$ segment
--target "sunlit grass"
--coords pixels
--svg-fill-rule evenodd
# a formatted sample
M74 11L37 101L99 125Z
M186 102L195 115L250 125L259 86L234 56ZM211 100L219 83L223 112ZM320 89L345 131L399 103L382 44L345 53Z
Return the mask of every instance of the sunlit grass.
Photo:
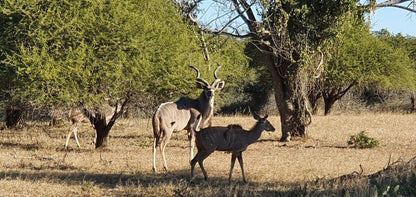
M68 196L72 195L103 196L135 195L154 196L214 196L293 195L338 193L347 190L353 190L362 178L340 181L339 177L358 173L362 176L373 174L385 168L396 161L407 161L416 155L416 115L382 114L371 114L326 116L315 116L312 123L308 128L308 138L285 143L279 142L280 134L280 119L276 115L269 118L277 130L273 133L264 132L258 142L254 143L243 153L246 176L249 184L242 183L241 171L237 163L234 169L232 185L227 184L231 157L228 153L216 152L206 159L204 163L210 179L205 181L198 165L196 167L196 180L190 184L190 172L188 143L185 131L174 134L167 148L169 172L163 173L161 159L158 154L158 173L152 173L152 155L153 138L150 119L119 120L110 133L110 146L103 150L95 150L92 142L94 134L90 125L84 124L80 129L79 135L82 147L77 149L75 142L71 138L69 151L64 149L65 137L70 123L57 128L50 127L42 123L30 123L21 129L0 131L0 191L4 194L10 194L28 196ZM380 141L380 146L372 149L358 149L348 148L347 142L351 135L364 131ZM235 117L214 117L214 125L240 124L246 129L250 129L256 121L252 117L239 116ZM369 188L363 187L363 192Z

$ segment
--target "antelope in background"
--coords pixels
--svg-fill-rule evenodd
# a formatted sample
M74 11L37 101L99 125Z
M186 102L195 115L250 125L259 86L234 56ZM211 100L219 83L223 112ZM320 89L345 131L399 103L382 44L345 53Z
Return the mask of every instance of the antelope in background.
M75 142L76 140L77 147L81 147L77 136L78 128L81 123L85 123L90 122L89 118L79 109L75 108L70 110L69 116L71 123L71 125L68 133L66 138L65 149L67 149L71 135L74 134ZM103 105L105 106L99 108L99 110L103 111L105 115L106 121L107 122L111 119L115 112L114 112L116 108L109 105ZM97 133L94 130L94 138L93 143L95 143ZM119 112L119 111L120 110L116 111Z
M70 112L69 116L71 123L71 125L69 131L67 135L65 146L65 149L67 149L71 135L74 134L75 142L76 140L77 147L81 147L77 136L78 126L81 124L79 123L84 123L89 122L89 119L83 114L81 110L77 109L71 109Z
M199 126L201 119L199 115L193 127L196 139L196 144L198 151L197 155L191 160L191 181L194 177L194 168L197 161L204 175L204 179L207 180L208 176L203 165L203 161L212 153L216 150L221 151L228 151L232 153L230 170L229 175L229 183L231 183L232 172L233 170L236 158L238 159L241 168L243 181L246 183L243 164L242 152L246 150L248 146L258 140L264 130L273 132L275 129L267 119L268 115L263 118L259 117L258 115L253 113L253 117L258 121L250 131L245 130L239 125L230 125L227 127L209 127L199 131Z
M153 123L154 140L153 153L153 171L157 172L156 163L156 150L159 145L162 156L165 171L168 170L165 153L166 146L170 139L173 132L184 130L187 130L190 143L190 161L193 157L193 151L195 144L195 138L192 131L192 126L194 123L198 114L202 115L200 126L202 128L211 126L213 114L215 90L221 90L224 86L225 82L217 77L217 71L222 66L218 66L214 72L215 81L211 85L205 80L200 78L200 72L195 66L189 66L196 71L197 75L196 80L196 87L204 90L197 99L182 97L175 101L161 104L158 108L153 117L152 123Z

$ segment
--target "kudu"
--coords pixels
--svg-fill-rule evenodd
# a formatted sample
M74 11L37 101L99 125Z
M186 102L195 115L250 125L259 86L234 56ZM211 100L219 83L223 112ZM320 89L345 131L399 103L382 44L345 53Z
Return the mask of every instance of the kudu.
M76 140L77 147L81 147L77 136L78 128L79 127L81 123L85 123L90 122L89 118L85 115L81 109L73 108L74 109L70 109L69 117L71 122L71 125L66 138L65 149L67 149L71 135L74 134L75 142ZM107 123L114 114L116 108L109 105L105 105L101 107L100 106L100 110L104 113ZM95 132L93 144L94 143L95 143L97 133ZM116 112L119 112L119 108L118 111ZM94 123L93 126L94 128Z
M263 118L261 118L257 115L253 113L253 117L258 121L251 130L247 131L238 125L230 125L227 127L210 127L200 130L199 129L199 125L201 118L199 115L193 127L195 134L198 152L195 157L191 161L191 181L194 177L194 168L197 161L204 175L204 179L207 180L208 176L203 165L203 161L212 153L216 150L221 151L228 151L232 153L231 162L231 166L229 174L229 183L231 183L232 172L233 170L236 158L238 159L241 168L243 181L246 182L243 164L242 152L246 150L249 145L257 141L261 134L264 130L273 132L275 129L267 119L268 115Z
M153 151L153 170L157 172L156 163L156 150L159 146L162 157L164 168L167 172L168 168L165 153L166 146L170 139L172 134L175 132L183 130L187 130L190 143L190 161L193 157L193 151L195 144L195 138L192 131L192 126L195 121L198 114L202 114L201 124L201 128L211 126L214 106L214 96L216 90L221 90L224 86L225 82L217 77L217 71L221 66L217 67L214 72L215 81L211 85L205 80L200 78L200 72L195 66L189 66L195 70L197 74L196 79L196 87L204 90L197 99L182 97L175 101L161 104L158 108L153 117L152 123L153 123L154 142Z

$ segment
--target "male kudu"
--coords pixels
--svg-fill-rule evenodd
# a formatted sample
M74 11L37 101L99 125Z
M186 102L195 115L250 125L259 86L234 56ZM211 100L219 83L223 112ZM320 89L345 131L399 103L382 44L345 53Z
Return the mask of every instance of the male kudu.
M224 86L225 82L217 77L217 72L220 67L219 65L214 72L215 81L211 85L205 80L200 78L200 72L195 66L189 66L197 72L196 83L197 88L204 89L197 99L183 97L173 102L169 102L161 104L155 113L152 119L154 136L153 157L153 169L156 173L156 150L159 145L162 156L165 170L168 170L165 153L166 146L170 139L172 134L175 132L183 130L187 130L188 134L188 138L190 141L190 159L193 159L193 151L195 144L195 136L193 135L192 126L195 121L198 114L202 115L200 127L205 128L211 126L214 106L214 96L216 90L221 90Z

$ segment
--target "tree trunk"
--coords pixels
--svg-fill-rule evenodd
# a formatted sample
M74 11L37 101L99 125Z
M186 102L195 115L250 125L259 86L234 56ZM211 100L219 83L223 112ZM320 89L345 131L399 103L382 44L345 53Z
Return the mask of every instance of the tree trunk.
M93 124L96 131L96 142L95 146L96 148L107 147L108 145L108 136L111 129L115 123L115 122L124 112L125 107L129 101L130 99L130 94L128 94L128 95L124 101L121 105L120 107L118 103L117 102L114 108L108 109L108 107L96 107L91 111L84 107L82 111L83 111L84 115L90 120L91 124ZM111 117L111 118L109 118L110 116L106 113L110 111ZM109 111L106 110L111 110Z
M109 132L111 129L107 123L106 121L106 117L104 115L100 114L97 113L95 122L94 123L94 127L96 131L96 141L95 148L103 148L108 146L108 138Z
M122 114L117 113L113 114L113 115L108 123L107 121L106 114L101 108L96 108L92 111L96 112L94 113L85 108L83 108L83 112L86 117L88 117L96 132L96 137L95 148L107 147L108 145L108 138L109 132L114 124L115 120Z
M6 113L5 117L6 127L9 128L15 127L21 119L23 114L23 110L19 107L12 106L8 106L6 109Z
M313 90L313 91L309 93L308 98L311 105L312 110L312 114L315 115L317 114L318 110L318 102L319 100L322 96L321 90Z
M290 141L292 137L307 137L307 132L306 127L307 125L303 123L302 118L296 115L295 116L294 110L291 110L283 113L281 108L280 110L279 110L281 114L280 117L281 118L282 136L280 140L280 141L284 142L286 141ZM300 108L296 110L300 111ZM286 107L287 106L283 107L286 108Z
M332 107L338 99L337 99L333 97L324 97L324 115L328 115L331 111Z
M357 84L357 82L353 81L344 89L343 88L343 87L330 86L330 85L323 89L323 93L322 94L324 101L325 110L324 115L328 115L331 111L332 108L336 101L337 101L343 97L353 86Z
M306 126L310 123L310 119L308 120L309 122L305 121L305 115L310 116L307 110L305 105L301 104L304 98L299 94L298 89L299 88L296 80L290 80L287 76L283 75L279 71L280 68L285 67L287 68L291 63L284 60L279 60L280 64L284 64L281 66L275 63L275 59L272 55L268 55L268 67L273 79L273 85L276 104L279 111L280 116L281 120L281 127L282 135L280 141L290 141L292 137L306 137L307 135ZM297 65L292 65L293 67L297 67Z

